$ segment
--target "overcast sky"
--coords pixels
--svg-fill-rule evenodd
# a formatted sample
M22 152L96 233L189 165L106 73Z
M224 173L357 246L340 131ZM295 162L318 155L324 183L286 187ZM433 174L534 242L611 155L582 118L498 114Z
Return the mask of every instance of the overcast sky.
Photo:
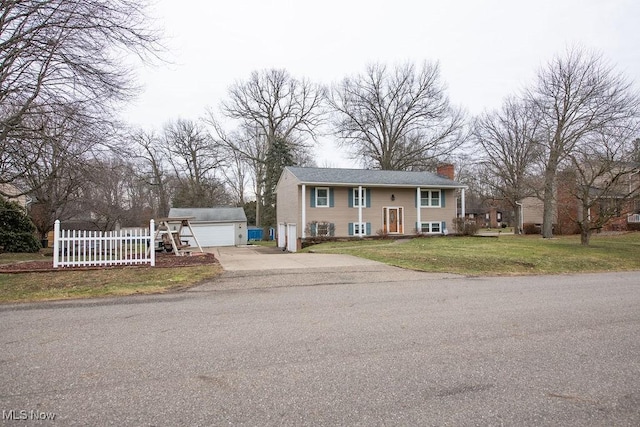
M539 0L526 2L514 0L393 0L328 0L320 1L248 0L222 1L200 0L158 0L150 11L164 31L169 52L164 56L173 63L138 69L138 77L145 90L123 113L123 118L134 125L159 132L167 121L178 118L197 119L203 116L207 108L217 109L232 83L249 78L251 71L273 68L284 68L297 78L307 78L319 83L330 84L346 76L362 72L368 63L381 62L392 64L408 61L438 60L451 102L461 106L471 115L499 107L504 97L531 83L538 69L555 55L576 44L598 51L638 86L640 82L640 0ZM320 163L345 167L358 165L344 158L328 157L322 152L333 151L331 138L323 138L318 149Z

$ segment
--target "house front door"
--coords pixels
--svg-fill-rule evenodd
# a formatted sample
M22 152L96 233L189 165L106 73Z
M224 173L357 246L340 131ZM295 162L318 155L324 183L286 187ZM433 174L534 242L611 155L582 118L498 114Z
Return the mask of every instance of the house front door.
M384 229L387 233L392 234L403 234L403 207L384 207L383 210L383 215Z

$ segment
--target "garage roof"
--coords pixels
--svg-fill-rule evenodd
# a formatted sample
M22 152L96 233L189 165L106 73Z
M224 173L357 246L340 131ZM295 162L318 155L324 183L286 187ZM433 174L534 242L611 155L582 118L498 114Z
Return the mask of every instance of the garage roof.
M169 218L178 217L190 217L194 218L191 222L246 222L247 220L243 207L213 207L211 208L171 208L169 214Z

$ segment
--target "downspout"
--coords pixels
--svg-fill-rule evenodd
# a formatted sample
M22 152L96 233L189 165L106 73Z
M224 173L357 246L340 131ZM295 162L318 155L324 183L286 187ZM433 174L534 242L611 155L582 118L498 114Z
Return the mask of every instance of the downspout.
M417 186L416 193L416 199L417 213L417 217L416 232L421 235L421 229L422 231L421 224L421 188Z
M302 239L306 239L305 223L306 225L306 185L302 183L302 190L301 201L302 205L301 210L301 235Z
M363 198L362 190L362 186L359 186L358 189L358 217L359 227L358 225L359 233L359 237L362 238L364 234L363 232L362 215L362 205L364 201L366 204L366 197Z

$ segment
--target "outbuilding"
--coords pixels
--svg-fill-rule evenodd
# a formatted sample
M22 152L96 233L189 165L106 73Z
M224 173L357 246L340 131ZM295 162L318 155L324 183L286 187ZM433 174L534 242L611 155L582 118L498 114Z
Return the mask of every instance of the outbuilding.
M213 207L211 208L170 208L169 217L187 217L192 218L190 222L195 236L202 247L247 245L247 219L243 208L237 207Z

